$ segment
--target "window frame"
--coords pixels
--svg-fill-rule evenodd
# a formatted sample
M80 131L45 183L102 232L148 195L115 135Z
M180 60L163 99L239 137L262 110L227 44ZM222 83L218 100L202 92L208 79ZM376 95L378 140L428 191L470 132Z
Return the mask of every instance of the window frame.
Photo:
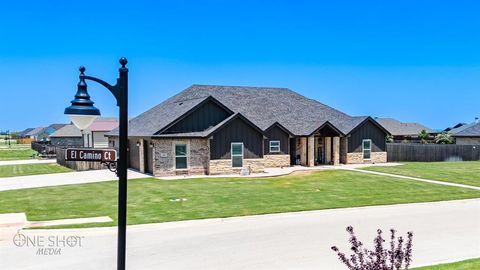
M363 139L362 142L362 156L363 160L371 160L372 148L372 140L370 139ZM365 142L369 141L367 142L369 142L369 149L366 149L365 146ZM369 151L369 157L367 158L365 158L365 151Z
M174 151L174 166L175 170L188 170L189 166L188 161L188 143L177 142L179 143L174 143L173 149ZM177 145L185 145L185 155L177 155L177 150L176 152ZM185 168L177 168L177 158L185 158Z
M231 157L231 162L232 168L243 168L244 154L244 146L243 142L231 142L231 147L230 151ZM241 155L237 154L234 155L233 150L234 143L236 145L241 145L242 153ZM234 157L241 157L241 166L234 166L234 160L233 162Z
M269 143L269 152L272 153L277 153L281 152L281 141L279 140L270 140ZM278 146L273 146L274 147L278 147L278 150L272 150L272 142L273 143L278 143Z

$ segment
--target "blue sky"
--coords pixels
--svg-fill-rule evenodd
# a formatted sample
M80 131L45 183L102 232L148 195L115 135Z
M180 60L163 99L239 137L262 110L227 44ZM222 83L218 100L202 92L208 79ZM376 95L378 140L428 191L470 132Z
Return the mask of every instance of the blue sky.
M11 1L2 3L0 11L0 93L2 97L0 130L15 130L69 121L62 113L75 94L79 65L85 65L89 74L113 82L117 76L118 58L124 56L129 59L130 77L130 117L135 116L192 84L213 84L286 87L353 115L366 115L397 118L403 121L417 121L433 128L443 128L458 122L470 122L480 114L480 2L476 1L265 1L138 1ZM117 116L117 109L110 93L91 82L88 90L104 116Z

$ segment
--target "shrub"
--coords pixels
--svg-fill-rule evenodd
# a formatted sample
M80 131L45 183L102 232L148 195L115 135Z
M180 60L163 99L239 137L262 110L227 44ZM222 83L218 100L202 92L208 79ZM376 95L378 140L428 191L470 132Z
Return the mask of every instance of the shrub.
M435 137L435 142L438 144L453 144L453 139L450 133L444 132L439 134Z
M429 139L429 135L430 136L428 132L424 129L423 129L419 132L418 136L421 141L422 144L426 144L428 139Z
M386 140L387 143L393 143L394 141L394 139L392 135L387 135Z
M363 243L359 241L355 235L352 226L348 226L346 230L350 235L349 241L353 254L348 257L347 255L339 251L339 250L335 245L331 249L336 252L341 262L346 265L349 270L391 270L408 269L412 260L412 248L413 232L407 232L408 238L405 244L402 236L395 240L395 230L391 228L390 244L389 248L385 248L383 244L385 241L382 236L382 232L379 228L377 231L377 235L374 239L374 250L369 250L363 247Z

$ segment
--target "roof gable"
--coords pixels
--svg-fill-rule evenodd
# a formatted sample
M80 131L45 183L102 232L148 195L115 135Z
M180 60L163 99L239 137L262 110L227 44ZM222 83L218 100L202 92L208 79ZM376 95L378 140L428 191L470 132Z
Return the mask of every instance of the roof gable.
M154 134L170 133L189 132L198 132L206 130L210 127L215 126L233 114L233 112L213 97L209 96L201 102L163 128ZM194 127L187 127L188 125L195 124L190 122L196 122Z

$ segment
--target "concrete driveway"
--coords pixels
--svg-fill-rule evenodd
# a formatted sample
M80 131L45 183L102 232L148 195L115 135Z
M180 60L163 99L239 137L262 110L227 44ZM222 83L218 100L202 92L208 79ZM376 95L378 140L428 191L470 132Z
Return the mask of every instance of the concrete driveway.
M333 245L338 245L342 250L347 251L345 226L353 225L361 240L367 245L371 243L377 228L388 229L394 227L404 236L408 230L414 231L414 266L426 265L477 257L480 257L480 199L447 202L425 203L329 210L230 218L129 226L127 243L128 247L127 269L324 269L328 270L345 269L337 260L336 255L329 249ZM115 269L116 243L116 228L96 228L91 229L57 230L33 230L21 232L32 240L36 237L79 237L82 246L63 247L59 255L36 255L38 247L16 246L10 237L0 241L0 269Z

